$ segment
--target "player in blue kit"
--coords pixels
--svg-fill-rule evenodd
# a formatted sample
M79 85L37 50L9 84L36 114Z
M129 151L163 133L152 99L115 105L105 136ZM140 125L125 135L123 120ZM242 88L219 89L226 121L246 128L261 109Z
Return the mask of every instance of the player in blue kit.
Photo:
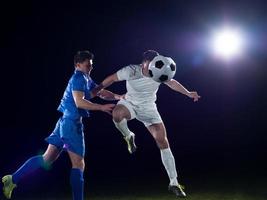
M93 54L88 51L78 51L74 58L75 71L69 81L58 109L62 114L56 125L54 130L50 136L45 139L48 143L47 149L43 155L38 155L30 158L16 171L13 174L7 175L2 178L3 185L3 192L6 198L10 200L13 190L23 177L39 168L43 168L53 163L60 155L64 148L67 152L72 164L72 168L70 174L70 181L72 189L73 200L83 200L83 193L84 182L83 175L85 164L84 160L85 150L84 134L83 129L82 118L90 116L89 110L96 110L105 112L111 114L115 104L98 104L90 102L90 99L96 95L93 91L97 84L90 78L90 73L92 69ZM122 96L118 95L106 90L101 90L97 95L103 99L108 100L120 100Z

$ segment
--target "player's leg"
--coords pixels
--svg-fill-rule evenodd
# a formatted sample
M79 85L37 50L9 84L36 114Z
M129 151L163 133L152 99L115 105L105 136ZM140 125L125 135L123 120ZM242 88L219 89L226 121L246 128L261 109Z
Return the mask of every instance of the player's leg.
M56 145L50 144L49 144L47 149L45 153L42 155L44 163L45 168L46 167L50 165L57 160L57 159L60 155L62 151L62 149L55 146Z
M59 119L56 125L54 130L50 136L46 138L46 140L49 144L47 149L44 155L40 155L32 157L25 162L18 170L11 175L7 175L2 178L2 181L4 185L3 188L4 195L9 199L11 198L12 192L13 190L21 179L32 172L41 167L47 167L49 163L50 164L57 158L61 151L63 144L60 138L59 134L61 119Z
M85 164L84 160L85 152L85 145L83 128L82 119L80 118L76 120L71 119L67 118L63 118L60 131L62 136L62 139L64 143L64 147L67 151L72 164L72 167L70 173L70 183L72 190L72 192L73 200L83 200L84 190L84 180L83 175Z
M30 158L15 172L11 175L7 175L2 178L2 181L4 185L3 188L3 192L6 198L10 199L12 194L13 189L14 189L22 178L29 174L33 172L37 169L42 167L45 168L49 165L53 163L52 162L56 160L60 153L60 149L59 151L56 146L49 144L47 149L45 153L41 155L34 156Z
M126 106L119 104L117 104L113 110L112 114L113 120L114 123L117 129L122 133L124 137L131 135L131 131L129 129L127 125L127 120L129 120L131 119L131 115L129 110Z
M147 127L147 128L155 140L159 148L160 149L162 162L167 172L170 181L169 186L169 190L171 190L177 196L181 197L185 197L186 195L179 184L177 180L177 174L174 157L169 146L169 142L168 141L165 127L163 122L155 124L153 124Z
M28 159L16 172L12 174L12 179L15 184L16 184L24 177L28 174L32 173L32 172L41 167L43 168L47 168L50 165L57 159L60 154L61 150L60 150L55 146L51 144L49 144L46 151L43 155L40 155L34 156Z
M117 129L121 132L124 137L124 138L127 143L129 153L132 153L136 151L135 138L135 134L129 130L127 123L127 120L134 118L133 114L132 113L134 112L130 106L125 102L125 104L124 105L120 104L117 104L112 113L113 119L113 121Z
M72 167L70 175L70 183L72 188L72 192L73 200L83 200L84 192L84 181L83 174L85 166L84 158L81 156L71 151L68 151L68 154L70 158L72 165Z

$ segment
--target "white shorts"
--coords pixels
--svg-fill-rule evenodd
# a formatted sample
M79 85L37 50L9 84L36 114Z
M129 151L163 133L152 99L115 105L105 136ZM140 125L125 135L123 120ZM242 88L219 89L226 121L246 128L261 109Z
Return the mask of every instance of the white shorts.
M162 120L160 115L158 111L155 103L150 104L136 105L132 104L130 101L123 99L116 103L124 106L129 110L131 117L130 119L134 119L135 118L140 121L147 127L153 124L162 123Z

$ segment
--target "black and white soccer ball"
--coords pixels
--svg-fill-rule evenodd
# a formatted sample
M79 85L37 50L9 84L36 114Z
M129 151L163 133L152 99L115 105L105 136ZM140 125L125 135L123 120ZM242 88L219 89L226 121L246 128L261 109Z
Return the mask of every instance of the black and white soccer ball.
M176 64L173 60L172 58L163 56L161 55L157 55L149 64L149 68L148 66L149 72L149 74L152 79L157 82L161 82L160 83L168 81L173 78L176 72Z

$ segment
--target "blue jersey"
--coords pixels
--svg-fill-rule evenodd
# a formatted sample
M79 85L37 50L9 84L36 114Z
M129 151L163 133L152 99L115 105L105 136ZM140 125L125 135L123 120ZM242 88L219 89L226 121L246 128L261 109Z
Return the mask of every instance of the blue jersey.
M84 92L86 101L91 99L90 92L92 92L90 91L96 87L96 83L91 79L91 77L78 70L75 70L74 74L72 76L69 81L60 104L58 108L59 111L63 113L63 116L72 119L77 119L81 117L89 117L90 115L89 111L84 109L77 108L72 93L72 91L79 91Z

